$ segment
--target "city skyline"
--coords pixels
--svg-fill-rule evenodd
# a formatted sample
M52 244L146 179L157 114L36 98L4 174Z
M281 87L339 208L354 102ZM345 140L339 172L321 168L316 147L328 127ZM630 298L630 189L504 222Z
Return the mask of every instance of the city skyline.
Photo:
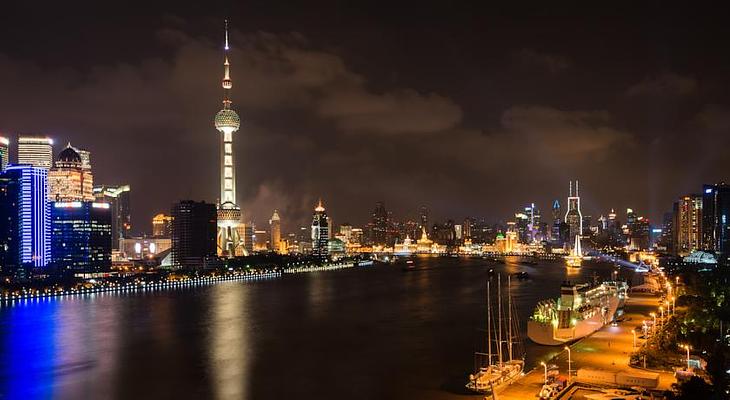
M316 27L286 15L276 23L263 17L268 6L255 4L230 10L236 47L232 72L237 78L237 104L245 125L235 146L240 163L238 189L244 218L264 225L275 207L284 220L306 226L313 202L323 196L336 220L363 223L374 203L384 201L395 214L416 213L420 204L428 205L435 219L482 215L495 221L510 213L515 204L536 202L543 209L556 198L563 198L564 181L579 179L583 184L585 214L597 215L600 210L635 208L657 221L670 207L671 201L705 183L720 182L730 160L717 150L725 144L728 113L724 84L728 57L720 50L701 63L680 36L667 30L679 19L680 31L712 47L727 28L708 15L693 23L681 18L683 11L667 6L648 30L637 17L621 19L619 33L602 31L599 17L620 14L623 8L589 11L557 8L547 15L537 12L510 19L521 8L480 12L488 29L466 17L470 11L485 11L464 4L445 13L447 21L465 23L470 36L449 24L425 33L420 22L405 19L406 7L394 7L393 15L368 28L388 39L402 32L394 23L408 27L402 42L411 48L412 57L398 55L392 45L373 46L360 38L354 27L361 26L360 18L345 12L337 26ZM220 15L193 16L191 9L164 10L164 4L151 6L146 17L120 13L104 24L84 18L65 27L71 38L91 30L91 44L106 43L91 54L54 32L53 7L37 12L38 30L16 29L26 10L21 5L8 11L3 29L2 85L8 93L0 109L0 132L13 136L17 133L39 133L86 147L105 162L97 167L97 181L128 183L146 197L137 201L134 226L147 226L151 217L182 197L215 202L217 153L209 118L220 98ZM585 33L585 42L608 44L595 49L550 28L553 20L574 13L584 14L585 22L573 22ZM674 45L672 55L635 57L643 51L637 37L658 48ZM139 24L139 31L126 37L111 33L120 24ZM419 11L421 22L433 17L437 7L426 3ZM547 33L545 38L512 37L519 31ZM33 92L32 112L17 107ZM519 154L535 164L526 167L507 154ZM303 13L333 12L317 3ZM41 40L50 40L45 52L31 52ZM647 15L654 9L638 7L636 15ZM129 51L110 51L122 42ZM336 39L326 33L344 29ZM53 57L63 50L73 57ZM694 23L710 28L694 31ZM93 100L104 92L105 102ZM480 48L491 57L474 53ZM28 45L15 45L22 38Z

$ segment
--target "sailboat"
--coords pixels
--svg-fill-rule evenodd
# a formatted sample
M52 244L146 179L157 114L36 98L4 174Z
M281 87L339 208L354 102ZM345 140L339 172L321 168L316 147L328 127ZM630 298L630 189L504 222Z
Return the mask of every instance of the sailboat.
M572 268L576 268L580 267L582 263L583 257L581 246L580 235L575 234L575 242L570 254L565 258L566 260L567 267Z
M475 357L480 358L487 357L484 365L480 366L477 372L470 375L466 388L474 392L493 395L501 389L516 381L521 375L524 368L524 351L519 335L519 323L515 307L512 301L511 290L511 280L508 275L507 311L508 317L505 321L503 314L501 287L501 274L498 275L497 318L492 317L492 302L490 296L490 280L487 281L487 353L475 352ZM515 357L516 352L520 354L520 359Z

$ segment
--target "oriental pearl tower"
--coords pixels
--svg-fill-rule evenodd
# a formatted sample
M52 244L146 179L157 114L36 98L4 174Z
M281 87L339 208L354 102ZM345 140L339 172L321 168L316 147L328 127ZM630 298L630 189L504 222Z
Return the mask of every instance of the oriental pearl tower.
M237 204L236 191L236 179L235 158L233 148L233 134L239 130L241 122L238 114L231 108L230 91L232 87L232 81L230 77L230 65L228 55L229 48L228 35L228 23L226 19L225 24L224 67L224 75L222 80L223 96L223 108L215 115L214 122L215 127L221 134L222 139L221 146L221 191L217 214L217 235L218 255L225 257L232 257L246 254L242 238L243 224L241 223L242 215L240 208Z

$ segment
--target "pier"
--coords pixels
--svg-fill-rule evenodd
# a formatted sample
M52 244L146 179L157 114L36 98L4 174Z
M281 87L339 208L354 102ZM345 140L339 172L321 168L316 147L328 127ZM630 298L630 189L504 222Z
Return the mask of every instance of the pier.
M639 373L650 372L659 374L659 385L655 390L668 390L675 381L673 373L664 371L646 370L629 367L629 358L634 349L634 338L632 331L638 326L642 325L642 321L651 319L649 313L656 310L659 297L652 295L632 295L625 301L623 321L616 326L607 325L590 336L571 344L571 365L572 375L571 382L575 381L577 370L584 367L611 372L630 372L635 371ZM544 371L541 366L537 366L516 382L497 395L495 399L504 400L518 400L535 398L541 389L544 382ZM568 368L568 351L563 351L557 356L550 360L545 360L545 364L555 364L560 368L561 376L567 376ZM559 395L558 399L565 400L573 398L571 389L570 389ZM636 349L640 347L643 342L637 335L636 342Z

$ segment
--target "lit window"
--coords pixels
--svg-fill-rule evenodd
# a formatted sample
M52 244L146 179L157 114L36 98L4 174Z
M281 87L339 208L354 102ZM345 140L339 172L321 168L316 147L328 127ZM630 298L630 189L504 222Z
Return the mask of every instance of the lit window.
M225 167L224 172L224 176L227 178L232 178L233 172L232 168L230 167Z
M227 154L231 154L232 152L232 147L231 143L225 143L224 147L226 155Z
M228 166L232 166L232 156L225 156L224 159L224 164Z

